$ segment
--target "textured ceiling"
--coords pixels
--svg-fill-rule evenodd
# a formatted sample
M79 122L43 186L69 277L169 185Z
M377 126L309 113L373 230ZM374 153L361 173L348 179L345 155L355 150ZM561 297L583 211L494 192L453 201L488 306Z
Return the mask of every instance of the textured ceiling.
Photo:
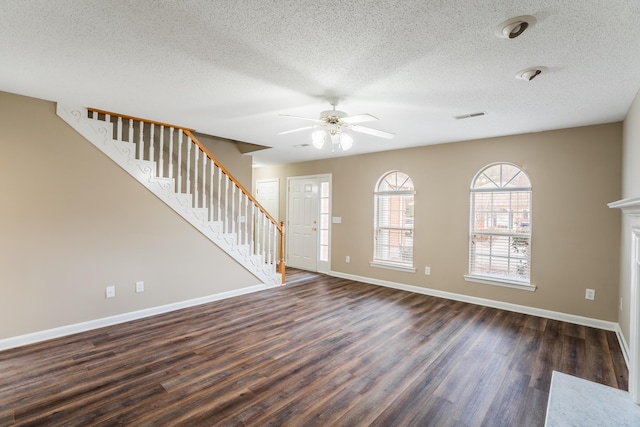
M440 143L618 121L623 120L633 98L640 87L640 0L417 0L413 1L335 0L235 0L231 1L85 0L2 0L0 7L0 90L56 101L73 103L186 126L207 134L272 147L252 153L257 164L282 163ZM345 154L294 145L310 143L310 131L277 136L277 132L304 126L309 122L278 116L282 113L315 118L329 107L327 97L341 97L339 108L350 114L371 113L380 120L365 125L398 134L392 141L354 132L354 148ZM518 15L534 15L538 22L517 39L509 40L494 36L497 24ZM531 82L515 79L516 72L531 66L545 66L549 69ZM456 121L453 116L484 111L486 116Z

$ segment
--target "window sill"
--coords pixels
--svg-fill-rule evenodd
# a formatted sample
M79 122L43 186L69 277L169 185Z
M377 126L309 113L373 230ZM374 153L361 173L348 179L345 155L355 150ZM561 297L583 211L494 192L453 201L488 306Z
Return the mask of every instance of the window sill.
M536 286L506 279L490 278L482 276L464 275L464 279L467 281L490 285L506 287L523 290L530 291L536 291Z
M376 262L370 262L370 266L380 268L390 269L395 270L414 273L416 272L416 269L412 267L405 266L397 264L388 263Z

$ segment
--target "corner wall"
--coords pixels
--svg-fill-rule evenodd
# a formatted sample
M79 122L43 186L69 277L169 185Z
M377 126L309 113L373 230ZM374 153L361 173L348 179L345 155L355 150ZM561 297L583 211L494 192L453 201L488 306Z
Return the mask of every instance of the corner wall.
M333 215L343 218L341 224L332 224L331 270L339 273L404 284L613 322L617 322L620 238L620 213L607 208L607 203L620 199L621 177L622 123L610 124L422 147L255 169L254 180L281 178L281 212L286 212L286 177L331 173L333 185ZM511 162L523 167L531 179L533 187L532 242L532 283L539 288L532 292L464 281L468 266L469 189L472 178L482 167L494 162ZM400 170L410 175L416 187L414 254L415 274L369 266L373 250L373 189L379 177L389 170ZM595 302L584 299L586 287L597 290ZM424 266L431 266L431 276L424 275ZM347 254L352 262L344 262Z
M623 125L623 142L622 189L621 199L640 197L640 92L638 92L628 112ZM618 213L622 216L620 277L619 292L622 302L622 308L619 315L619 323L626 342L629 343L630 335L630 305L631 263L632 259L631 246L631 222L624 214Z
M8 338L236 290L259 284L258 280L174 212L56 116L54 103L12 94L0 92L0 192L2 199L0 210L0 339ZM105 299L107 285L116 285L116 298ZM145 293L135 294L135 281L145 281Z

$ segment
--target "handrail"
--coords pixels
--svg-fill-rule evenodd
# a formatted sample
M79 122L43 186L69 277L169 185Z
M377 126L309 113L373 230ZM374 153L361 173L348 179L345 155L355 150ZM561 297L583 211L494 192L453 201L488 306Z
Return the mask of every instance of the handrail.
M237 179L204 145L193 133L196 130L167 123L145 119L133 116L130 116L94 108L87 108L88 112L102 114L106 116L115 117L127 120L131 120L181 130L193 143L197 145L200 149L231 181L268 219L275 227L279 231L280 239L279 245L280 253L280 257L278 271L281 275L283 285L285 282L285 273L286 269L284 252L285 248L284 242L285 226L283 221L278 222Z
M160 122L122 114L93 108L87 108L88 111L100 114L108 115L124 119L147 123L167 127L172 127L176 129L180 129L184 131L188 131L195 132L195 130L176 125Z

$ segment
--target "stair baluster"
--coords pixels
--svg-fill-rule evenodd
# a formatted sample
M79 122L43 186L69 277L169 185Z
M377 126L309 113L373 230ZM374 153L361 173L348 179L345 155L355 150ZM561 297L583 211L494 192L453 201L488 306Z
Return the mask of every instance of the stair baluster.
M154 147L155 129L155 125L151 122L150 129L150 134L149 155L149 161L155 161L154 152Z
M173 156L174 134L174 127L170 127L169 139L168 160L168 172L169 178L174 178L173 173ZM182 135L182 133L179 134Z
M215 184L214 178L215 166L211 160L209 159L210 180L209 191L209 206L215 206L214 199L214 182ZM209 221L214 221L215 217L215 210L213 209L209 209Z
M164 151L164 137L165 129L164 125L160 125L160 133L159 142L160 146L159 153L158 168L159 166L158 173L160 177L164 177L164 155L163 157Z
M199 205L198 176L199 154L200 150L195 146L194 153L194 160L193 158L194 168L193 173L194 179L193 192L192 190L193 198L193 204L196 208L200 207Z
M202 171L201 175L202 179L201 204L202 207L207 207L206 197L207 179L208 174L207 173L207 167L208 161L207 163L208 158L204 152L202 154ZM210 183L208 187L211 188L212 184Z
M144 131L144 122L141 121L139 125L139 138L138 147L139 151L138 158L140 160L144 160L144 137L143 139Z
M183 184L182 183L182 159L183 133L179 131L178 149L177 154L178 152L177 165L178 169L176 185L177 183L178 193L182 193Z
M123 132L122 126L123 126L121 117L118 117L117 122L117 140L122 141L122 130Z
M221 194L222 196L221 187L221 172L220 168L216 165L217 175L217 182L218 186L217 191L217 218L215 218L219 221L222 221L221 210L222 203L221 202Z
M191 183L191 154L193 142L190 136L187 137L187 142L186 146L187 150L186 159L186 175L185 173L186 180L185 189L185 193L192 194ZM193 205L193 200L192 203Z
M245 245L249 245L249 231L248 212L249 200L248 196L244 195L245 199L244 212L244 221L245 233L245 237L244 241Z

